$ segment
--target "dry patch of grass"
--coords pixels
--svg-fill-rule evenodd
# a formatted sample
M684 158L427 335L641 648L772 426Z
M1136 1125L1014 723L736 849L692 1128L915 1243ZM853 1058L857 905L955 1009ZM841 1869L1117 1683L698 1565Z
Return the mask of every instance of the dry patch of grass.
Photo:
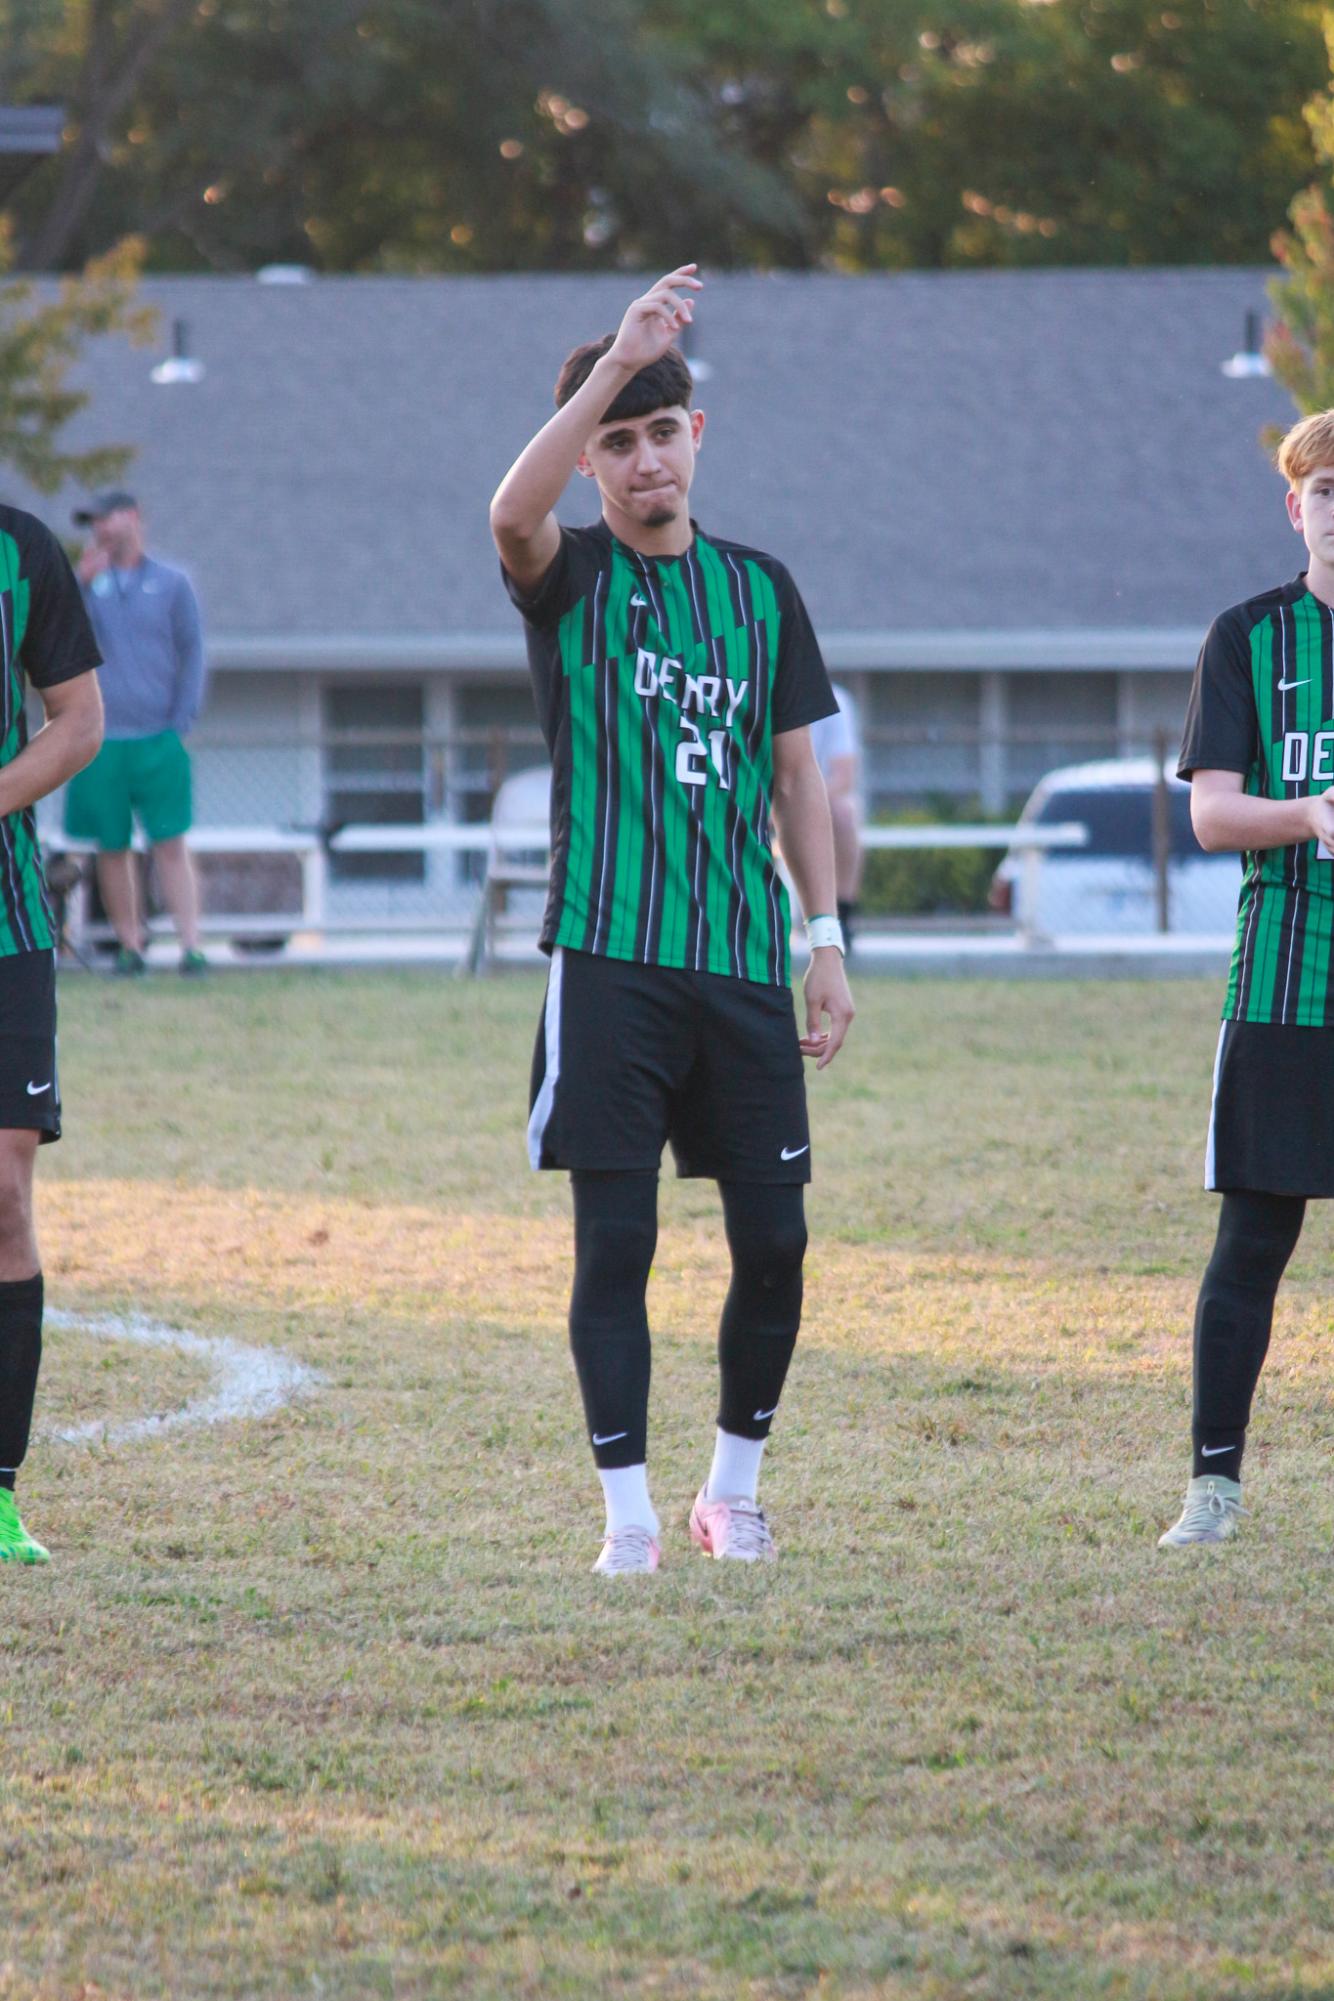
M150 1272L157 1292L264 1308L355 1303L434 1312L444 1305L461 1319L499 1312L513 1328L546 1331L563 1317L568 1298L570 1230L566 1216L535 1217L518 1230L511 1215L475 1209L465 1214L358 1199L272 1194L256 1187L220 1191L145 1180L55 1183L42 1193L42 1228L52 1247L45 1264L63 1297L115 1294L126 1281L138 1290ZM1076 1359L1096 1365L1138 1338L1124 1333L1125 1317L1139 1313L1142 1336L1179 1352L1181 1313L1193 1295L1193 1281L1071 1268L1064 1262L910 1252L835 1239L814 1245L808 1266L812 1295L804 1339L844 1347L897 1351L905 1340L971 1347L999 1311L1015 1324L1006 1344L1009 1358ZM667 1335L700 1330L726 1289L728 1267L719 1231L696 1218L665 1227L652 1278L653 1323ZM968 1320L957 1319L961 1293L971 1301Z
M863 997L859 1059L820 1101L809 1315L765 1483L784 1558L765 1576L720 1571L689 1550L683 1522L712 1434L712 1332L725 1281L709 1190L668 1188L655 1282L654 1490L668 1526L663 1572L612 1592L589 1575L598 1517L563 1333L569 1225L563 1186L522 1176L519 1107L537 988L386 981L222 983L207 995L69 987L61 1030L72 1134L47 1165L42 1218L52 1299L85 1310L135 1310L290 1350L322 1371L320 1393L266 1421L97 1451L42 1445L23 1487L34 1527L58 1552L51 1572L0 1576L0 1850L5 1866L0 1998L283 1995L791 1997L1135 1997L1135 2001L1334 1995L1330 1432L1323 1221L1282 1307L1252 1458L1253 1516L1236 1546L1172 1562L1152 1546L1183 1485L1189 1315L1209 1210L1191 1191L1202 1081L1181 1055L1212 997L1175 990L874 989ZM42 1393L44 1423L89 1413L102 1345L54 1333ZM130 1349L107 1385L118 1416L194 1392ZM457 1006L486 1011L485 1061L441 1032Z

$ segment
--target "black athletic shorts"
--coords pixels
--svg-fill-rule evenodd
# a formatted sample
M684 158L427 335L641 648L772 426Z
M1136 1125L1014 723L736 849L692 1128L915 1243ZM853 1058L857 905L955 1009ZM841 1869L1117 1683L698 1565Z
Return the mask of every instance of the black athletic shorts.
M543 1018L537 1034L530 1101L529 1150L533 1167L606 1171L657 1171L665 1142L671 1142L679 1176L769 1184L807 1183L810 1178L810 1141L803 1069L791 991L726 975L663 968L557 948L553 954Z
M38 1130L44 1143L60 1138L61 1118L56 1056L56 975L54 950L40 950L0 956L0 1128Z
M1229 1021L1222 1024L1215 1065L1212 1106L1206 1154L1205 1187L1217 1191L1244 1190L1320 1198L1334 1197L1334 1029Z

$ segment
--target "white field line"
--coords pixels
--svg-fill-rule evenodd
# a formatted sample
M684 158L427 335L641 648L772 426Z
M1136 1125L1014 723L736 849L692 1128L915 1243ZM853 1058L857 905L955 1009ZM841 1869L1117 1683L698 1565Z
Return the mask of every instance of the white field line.
M208 1391L174 1410L116 1422L93 1419L80 1424L45 1429L45 1437L67 1443L130 1443L193 1427L265 1417L320 1384L318 1372L275 1349L254 1347L226 1337L208 1337L141 1317L95 1317L49 1308L44 1317L47 1326L152 1349L172 1349L207 1362L214 1375Z

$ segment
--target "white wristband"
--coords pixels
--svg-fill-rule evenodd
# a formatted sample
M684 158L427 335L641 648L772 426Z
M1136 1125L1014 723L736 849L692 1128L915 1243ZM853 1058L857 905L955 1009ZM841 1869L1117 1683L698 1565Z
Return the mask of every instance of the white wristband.
M846 953L842 924L836 915L816 915L805 920L805 928L808 945L811 950L833 946L845 957Z

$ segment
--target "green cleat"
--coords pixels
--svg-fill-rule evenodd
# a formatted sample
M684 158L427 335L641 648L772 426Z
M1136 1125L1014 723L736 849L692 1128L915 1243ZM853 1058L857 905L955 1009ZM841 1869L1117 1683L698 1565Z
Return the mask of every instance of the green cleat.
M209 961L203 952L195 947L182 953L179 971L183 977L190 978L200 977L209 971Z
M0 1488L0 1562L12 1562L28 1564L43 1564L51 1561L49 1552L27 1532L20 1518L13 1492L7 1488Z
M1163 1548L1178 1548L1201 1543L1219 1543L1229 1538L1234 1532L1242 1509L1240 1483L1222 1476L1195 1476L1189 1482L1183 1511L1177 1522L1160 1537L1158 1547Z

